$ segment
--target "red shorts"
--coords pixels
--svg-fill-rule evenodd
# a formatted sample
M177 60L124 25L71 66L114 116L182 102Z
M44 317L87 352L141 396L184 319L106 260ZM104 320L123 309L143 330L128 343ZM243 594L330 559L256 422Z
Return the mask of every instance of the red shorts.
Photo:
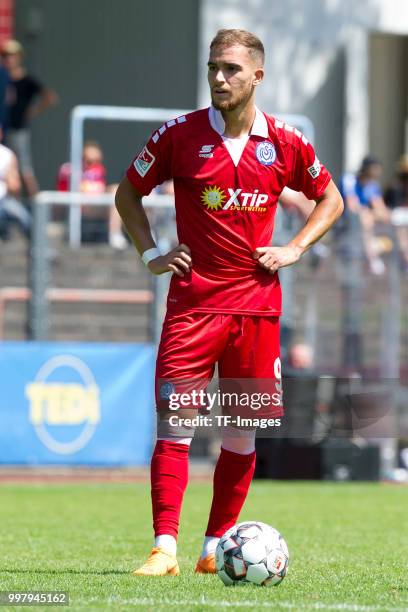
M157 358L155 387L157 409L177 409L169 403L174 394L190 393L190 398L198 401L189 401L186 395L181 407L202 408L201 398L191 396L191 390L199 391L205 389L214 375L215 366L218 362L219 387L226 392L242 393L243 402L239 402L240 406L253 398L247 398L247 394L258 394L251 406L251 411L246 410L242 412L254 416L282 416L280 351L279 338L279 317L270 317L226 314L212 314L190 311L180 314L167 314L164 323ZM268 404L267 397L261 398L260 394L275 395Z

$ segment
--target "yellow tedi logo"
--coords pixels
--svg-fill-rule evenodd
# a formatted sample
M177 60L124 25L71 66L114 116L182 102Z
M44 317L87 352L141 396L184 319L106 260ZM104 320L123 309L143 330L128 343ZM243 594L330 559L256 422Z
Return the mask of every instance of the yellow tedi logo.
M93 385L87 388L78 384L68 384L32 383L26 387L26 394L30 402L30 422L34 425L45 423L49 425L78 425L86 421L92 424L97 424L100 419L99 390L97 386Z
M90 441L101 418L100 390L91 371L83 361L72 355L60 355L49 360L41 367L34 381L26 386L25 391L29 404L29 419L42 443L50 450L59 454L72 454L82 449ZM62 382L55 374L61 367L72 371L75 377L79 378L79 382ZM58 427L65 428L65 436L60 440ZM50 379L53 374L57 381Z
M201 200L203 204L210 210L217 210L223 206L224 201L226 198L224 191L219 188L214 186L215 187L206 187L203 192L201 196Z

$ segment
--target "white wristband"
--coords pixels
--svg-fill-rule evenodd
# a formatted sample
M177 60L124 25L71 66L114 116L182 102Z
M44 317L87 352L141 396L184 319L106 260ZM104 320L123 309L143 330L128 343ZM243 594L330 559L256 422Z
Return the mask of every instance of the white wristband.
M145 251L142 255L142 259L143 263L147 266L152 260L160 256L161 254L158 248L156 246Z

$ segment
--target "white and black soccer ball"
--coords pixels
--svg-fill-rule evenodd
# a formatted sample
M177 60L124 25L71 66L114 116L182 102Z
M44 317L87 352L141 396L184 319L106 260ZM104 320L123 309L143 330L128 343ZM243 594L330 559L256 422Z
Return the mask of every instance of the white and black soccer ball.
M226 586L250 583L265 586L279 585L287 574L289 562L289 552L285 541L279 532L274 528L264 523L256 521L247 521L238 524L229 529L221 538L216 549L216 564L217 574Z

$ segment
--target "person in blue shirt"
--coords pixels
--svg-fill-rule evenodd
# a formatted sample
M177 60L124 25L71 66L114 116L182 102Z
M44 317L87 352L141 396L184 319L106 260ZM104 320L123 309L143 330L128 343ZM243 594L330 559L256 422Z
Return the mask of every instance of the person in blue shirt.
M344 200L348 213L358 215L361 225L363 244L365 253L372 273L379 275L385 273L385 265L381 258L375 234L375 223L388 223L390 216L383 199L380 181L382 170L382 164L376 157L368 156L363 159L358 175L347 173L342 176L340 183L340 191Z
M4 133L7 129L8 125L8 106L10 98L10 86L11 80L7 71L5 67L0 64L0 123Z

